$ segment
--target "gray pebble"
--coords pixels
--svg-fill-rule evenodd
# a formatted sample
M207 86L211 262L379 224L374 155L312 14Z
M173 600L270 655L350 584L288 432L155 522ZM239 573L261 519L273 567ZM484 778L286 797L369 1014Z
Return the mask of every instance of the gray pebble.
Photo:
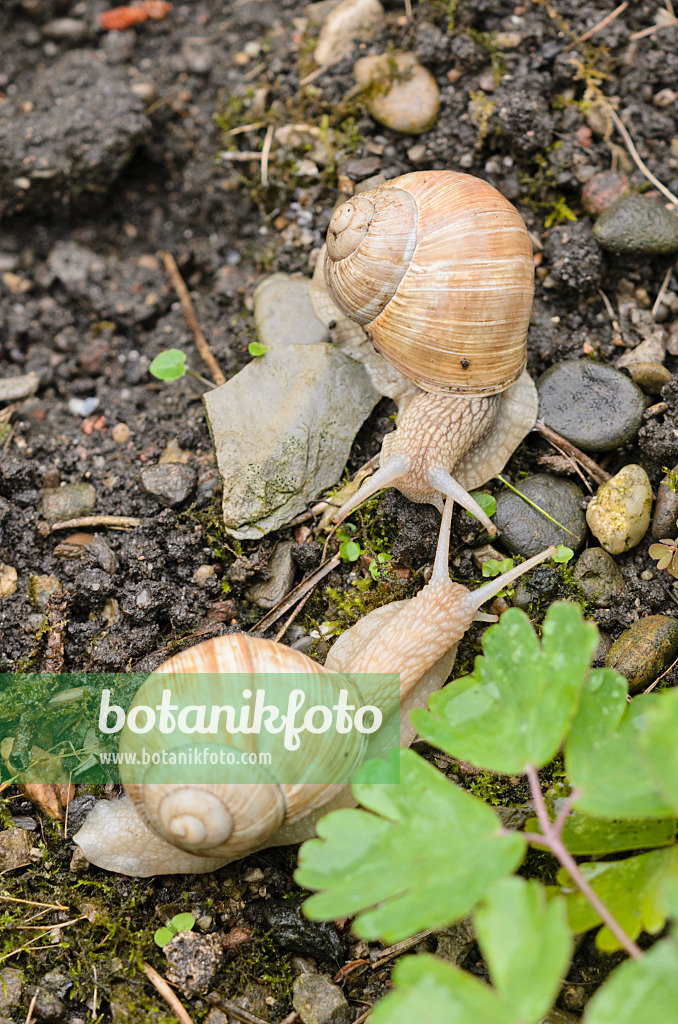
M622 596L624 585L623 576L616 562L603 548L593 547L584 551L578 559L574 569L574 577L587 600L597 607L609 607L615 599Z
M678 253L678 216L667 210L662 201L650 196L633 194L624 197L605 210L596 223L593 229L593 235L601 246L614 252L656 255Z
M24 399L35 393L39 385L39 380L37 376L33 374L27 374L13 377L0 379L0 402L12 402Z
M48 22L43 26L42 31L43 36L50 39L68 41L78 41L85 37L87 33L87 23L81 19L63 17L54 19Z
M580 506L584 496L578 486L571 482L555 476L540 474L520 481L519 490L567 529L558 526L512 491L505 489L500 493L497 503L495 522L501 533L501 540L511 552L529 557L538 553L548 546L562 544L577 552L583 545L586 533L585 518Z
M652 535L655 540L674 538L678 532L678 495L669 487L668 477L664 477L659 486L652 525ZM678 465L673 467L673 472L678 472Z
M167 978L170 983L176 985L186 993L192 992L205 993L209 988L223 957L221 938L218 934L201 935L190 931L184 931L178 933L163 949L169 965Z
M346 1024L351 1018L351 1010L342 990L332 982L328 976L315 974L301 974L294 982L292 1003L303 1024Z
M165 463L144 468L140 475L142 489L162 505L169 508L177 508L186 502L194 490L197 478L195 468L183 464L175 463Z
M14 1006L19 1005L23 984L23 973L20 969L12 967L7 967L0 971L0 1009L3 1009Z
M645 409L645 401L641 389L624 374L612 367L583 360L569 360L555 365L545 372L536 383L539 396L539 418L548 426L585 451L605 451L612 450L632 440L640 427Z
M270 575L269 579L250 588L247 594L248 598L262 608L267 609L273 608L284 598L291 588L294 577L294 566L291 552L294 545L294 541L285 541L277 543L268 567Z
M65 521L91 514L94 508L96 497L95 488L90 484L68 484L58 488L45 488L40 504L40 513L48 522Z
M317 317L311 302L308 278L277 273L262 280L254 292L254 319L259 340L270 351L287 347L293 344L304 344L329 341L329 330Z
M413 52L362 56L355 65L354 73L357 84L368 90L365 100L366 106L374 119L388 128L406 134L419 134L428 130L436 123L440 105L440 95L436 81L432 74L417 61Z
M624 631L611 647L605 661L606 666L613 668L627 678L630 693L640 692L652 683L674 660L678 654L678 619L664 615L652 615L638 620L628 629Z
M33 986L24 993L24 1003L33 1006L33 1015L36 1021L40 1021L46 1024L57 1024L65 1018L67 1010L65 1004L57 995L42 987L38 987L36 1001L32 1004L32 997L36 990Z

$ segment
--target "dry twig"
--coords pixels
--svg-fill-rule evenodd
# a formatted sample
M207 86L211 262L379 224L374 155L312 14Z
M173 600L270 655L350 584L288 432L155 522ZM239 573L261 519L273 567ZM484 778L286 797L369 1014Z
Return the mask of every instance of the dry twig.
M193 1024L192 1019L166 980L159 975L149 963L143 961L142 969L155 988L176 1015L181 1024Z
M162 250L159 254L163 262L181 304L186 321L193 335L198 350L203 360L207 366L216 385L224 384L226 380L199 325L189 292L179 270L172 254Z
M611 478L609 474L574 445L540 421L537 421L534 428L555 446L559 446L564 452L576 460L592 477L597 483L602 484Z
M638 167L641 171L656 188L673 204L678 207L678 197L661 182L656 178L645 164L639 154L627 129L609 101L605 100L605 107L612 121L622 137L631 156Z
M628 6L628 0L626 0L614 10L586 32L564 48L564 52L566 52L578 44L587 40L614 21Z
M261 169L261 182L264 187L268 187L268 168L270 152L274 133L274 127L272 123L268 125L260 157Z
M250 633L265 631L300 600L304 597L327 575L340 563L340 555L335 555L316 569L301 583L296 587L276 606L272 609L249 630Z
M142 525L141 520L132 517L108 515L97 515L93 516L87 516L54 523L51 528L53 532L60 530L84 527L89 527L102 526L121 529L126 528L138 527Z

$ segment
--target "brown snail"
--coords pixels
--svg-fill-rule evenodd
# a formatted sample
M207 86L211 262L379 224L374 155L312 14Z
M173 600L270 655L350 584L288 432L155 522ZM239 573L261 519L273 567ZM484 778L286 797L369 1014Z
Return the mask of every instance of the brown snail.
M396 431L384 439L380 469L335 516L340 520L366 498L387 486L396 486L407 498L441 507L446 495L476 516L491 533L497 529L467 492L495 476L536 421L537 391L525 370L527 333L534 293L532 247L523 220L513 206L485 180L450 171L410 172L351 198L336 209L329 224L326 251L311 292L317 314L327 323L342 326L344 315L359 324L374 348L423 393L404 389L405 402ZM389 377L387 394L398 400L397 390ZM322 271L326 293L324 298L317 278Z
M416 733L409 720L410 709L425 706L430 694L441 687L453 668L458 642L475 619L496 620L480 612L481 605L514 579L555 552L552 547L472 592L448 578L448 541L453 502L446 502L433 572L429 582L413 599L394 602L371 612L339 638L330 651L324 668L299 652L267 640L236 634L215 638L175 655L158 670L160 680L172 674L178 681L184 673L287 672L304 673L315 693L331 686L329 673L340 673L348 688L356 685L351 676L362 673L376 674L373 692L362 692L363 700L400 719L400 743L410 745ZM127 796L118 802L99 801L74 839L90 862L112 871L139 876L209 871L262 848L300 842L314 835L317 820L331 809L353 803L348 785L321 784L277 785L275 775L257 767L257 785L228 784L227 778L215 785L146 784L126 786ZM323 768L345 755L350 743L346 736L321 737L311 753ZM400 696L384 691L380 680L386 672L400 674ZM255 734L247 738L253 750L260 738Z

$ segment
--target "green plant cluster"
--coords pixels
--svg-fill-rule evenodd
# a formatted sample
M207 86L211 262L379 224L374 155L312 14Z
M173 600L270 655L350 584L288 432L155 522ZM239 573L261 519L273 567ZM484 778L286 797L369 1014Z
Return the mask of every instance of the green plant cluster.
M678 846L675 837L678 808L678 690L641 695L628 704L626 680L611 669L590 669L599 634L575 603L557 602L547 613L540 642L524 612L510 608L483 636L483 652L470 676L456 680L430 698L428 710L413 711L412 720L422 737L448 755L486 773L527 777L535 814L519 832L504 828L492 807L455 784L410 749L364 766L352 789L362 808L334 811L319 822L318 837L301 847L297 882L317 892L304 905L309 918L320 920L355 915L354 931L364 939L398 942L427 929L439 929L472 914L477 938L491 978L491 986L430 954L404 958L394 972L395 990L373 1009L372 1024L404 1024L415 1019L442 1020L450 1024L538 1024L552 1005L567 974L576 935L596 928L596 944L602 952L625 950L631 957L616 968L587 1004L585 1024L666 1024L678 1020L678 945L666 922L678 916ZM562 795L547 806L537 772L555 763L564 749Z

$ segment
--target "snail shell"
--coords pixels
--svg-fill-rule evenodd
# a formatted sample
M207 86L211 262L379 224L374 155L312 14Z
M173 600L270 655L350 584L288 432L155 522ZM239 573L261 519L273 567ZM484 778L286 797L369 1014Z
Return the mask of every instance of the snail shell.
M406 376L426 391L472 395L492 395L505 389L522 374L526 363L526 340L534 290L532 248L525 225L517 211L498 191L481 179L451 171L434 171L409 173L353 197L336 209L329 226L324 271L329 295L342 312L361 325L377 349Z

